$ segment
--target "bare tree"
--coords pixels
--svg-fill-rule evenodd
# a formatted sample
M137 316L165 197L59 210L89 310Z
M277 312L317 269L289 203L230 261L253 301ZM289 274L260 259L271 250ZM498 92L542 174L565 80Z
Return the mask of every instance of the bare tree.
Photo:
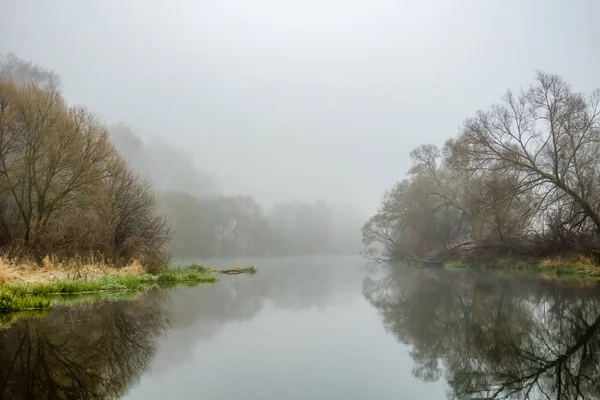
M260 220L264 218L264 213L261 206L252 197L241 195L239 196L225 197L221 197L218 202L219 215L220 217L215 228L222 250L226 254L235 254L238 247L247 248L251 236L258 225Z
M30 61L26 61L18 57L15 53L10 52L4 56L0 55L0 79L12 81L18 85L33 84L41 88L58 91L62 87L60 76L55 72L34 64Z
M104 196L99 196L100 221L106 232L108 242L108 247L112 253L113 262L127 261L135 257L143 257L150 261L161 261L161 250L163 246L171 237L169 224L166 217L160 213L158 201L150 183L131 170L120 157L115 157L105 184L103 188Z
M19 87L4 80L1 84L6 112L0 115L1 120L10 120L9 125L4 121L0 122L4 127L1 132L0 169L3 179L3 191L11 196L23 226L22 239L25 244L37 245L45 233L49 222L55 214L68 212L70 208L81 206L81 200L94 185L100 183L106 176L106 163L114 151L108 140L107 132L88 111L81 108L68 109L59 92L52 90L45 90L31 84Z
M524 191L536 186L542 186L547 193L545 197L550 204L565 194L580 207L579 220L590 219L600 232L599 196L600 148L600 91L596 90L588 96L573 92L570 86L558 76L538 72L536 85L516 96L509 91L500 104L494 105L490 110L477 112L476 117L466 121L461 138L466 145L468 156L476 159L479 168L512 170L518 172L527 184L522 187Z

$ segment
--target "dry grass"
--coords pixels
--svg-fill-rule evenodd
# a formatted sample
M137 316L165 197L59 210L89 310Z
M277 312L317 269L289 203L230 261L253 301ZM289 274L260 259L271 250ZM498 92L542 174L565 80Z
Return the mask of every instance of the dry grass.
M198 265L192 265L180 268L167 268L161 272L154 275L147 273L139 263L134 262L122 268L111 268L104 262L92 260L76 260L65 262L61 262L47 258L40 264L25 261L17 262L12 262L5 258L0 257L0 314L18 311L47 310L63 295L100 294L144 291L156 285L176 285L181 284L192 285L202 283L214 283L218 281L212 270Z
M146 272L140 263L136 261L122 268L117 269L110 266L102 260L88 259L80 259L63 262L46 257L43 261L41 266L32 261L20 261L16 262L7 260L6 258L0 257L0 284L41 284L72 279L83 280L104 276L109 274L114 275L132 275L139 276L145 274Z
M600 276L600 267L593 258L582 255L578 255L571 257L562 257L548 258L541 261L538 264L539 269L543 272L551 272L560 275L575 275L583 277L596 277Z
M568 258L564 257L560 257L548 258L543 260L538 263L539 267L543 269L552 269L577 266L584 267L595 267L597 266L594 260L590 257L582 255L578 255L573 257Z

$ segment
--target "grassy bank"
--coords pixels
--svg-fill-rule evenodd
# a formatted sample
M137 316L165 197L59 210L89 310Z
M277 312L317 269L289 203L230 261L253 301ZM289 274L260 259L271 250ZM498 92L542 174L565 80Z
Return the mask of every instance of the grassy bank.
M567 277L587 279L600 279L600 267L593 258L579 255L546 258L539 260L525 260L514 258L501 258L492 263L484 265L480 265L463 261L446 261L443 268L452 270L463 269L472 269L474 268L504 270L536 273L547 276L554 277Z
M154 286L193 285L201 283L214 283L218 281L217 274L256 274L255 267L236 268L228 270L213 269L197 265L168 268L160 273L148 274L139 263L135 263L116 269L101 261L91 260L74 260L67 262L59 262L46 258L41 265L28 261L12 262L0 257L0 313L6 313L20 311L46 310L57 304L93 297L107 298L115 296L121 298L126 294L134 296Z
M47 256L40 265L32 260L23 260L15 261L0 257L0 285L17 285L26 284L31 285L46 284L59 281L73 281L71 280L84 281L109 275L126 276L140 276L147 273L141 264L135 261L120 268L114 268L114 266L102 260L90 258L80 259L74 259L67 261L57 260Z
M181 268L173 268L157 274L109 274L89 279L61 280L33 284L29 283L8 284L0 285L0 312L7 312L50 309L52 305L63 301L61 295L94 294L128 292L140 292L158 284L192 284L217 282L217 278L212 270L198 266L190 266Z

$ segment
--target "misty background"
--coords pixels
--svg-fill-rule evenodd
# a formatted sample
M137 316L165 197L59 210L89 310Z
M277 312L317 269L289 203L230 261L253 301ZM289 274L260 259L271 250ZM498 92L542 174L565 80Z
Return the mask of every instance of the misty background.
M311 251L357 252L360 248L360 227L375 210L384 191L410 167L409 151L424 143L440 144L454 134L465 117L497 100L507 89L528 85L538 68L561 75L577 89L600 86L600 59L595 41L600 31L596 21L600 6L596 1L439 1L274 1L170 1L79 2L72 0L49 2L0 0L0 53L14 52L21 58L56 71L61 77L64 95L71 104L83 104L109 125L114 143L137 171L151 178L178 232L173 244L178 252L192 251L188 243L177 242L206 229L214 231L215 223L205 228L202 224L220 208L220 215L230 216L244 208L244 215L260 215L252 220L252 240L273 243L286 236L290 254ZM245 241L241 247L256 249L262 245ZM276 228L276 233L259 228L264 223Z

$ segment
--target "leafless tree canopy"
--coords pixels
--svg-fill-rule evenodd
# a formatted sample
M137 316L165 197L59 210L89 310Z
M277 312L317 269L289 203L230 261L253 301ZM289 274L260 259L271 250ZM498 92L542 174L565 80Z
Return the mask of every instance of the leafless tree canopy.
M534 86L516 93L509 90L500 102L466 120L457 138L449 140L441 149L429 144L411 151L413 165L407 177L385 194L379 212L363 226L363 239L366 246L379 248L368 253L378 258L440 259L459 249L474 248L538 255L542 253L569 251L597 254L600 228L600 91L596 90L588 94L577 93L559 76L538 72Z
M138 258L149 265L164 262L163 245L169 238L168 224L158 212L158 204L150 185L129 168L110 142L107 129L85 108L67 106L60 91L59 80L55 74L21 61L10 55L0 67L0 245L11 254L41 257L50 254L61 257L94 254L118 262Z

